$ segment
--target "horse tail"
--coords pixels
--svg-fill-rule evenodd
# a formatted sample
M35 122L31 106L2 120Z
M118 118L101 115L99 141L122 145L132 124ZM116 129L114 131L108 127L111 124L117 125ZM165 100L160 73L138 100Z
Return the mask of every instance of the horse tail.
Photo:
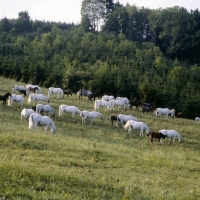
M54 123L52 119L50 118L49 117L50 120L51 132L55 134L56 132L56 128Z
M61 116L62 110L62 106L59 106L59 116Z
M31 93L28 98L28 102L31 103Z
M34 125L33 114L31 114L29 120L29 128L30 130L33 126Z
M64 98L64 91L62 89L62 98Z
M81 111L80 115L81 117L85 117L83 113L83 111Z
M48 89L48 97L50 97L50 89Z
M97 103L95 99L94 108L96 112L97 107Z
M127 128L129 128L130 125L129 120L124 126L125 131Z
M36 113L40 113L39 106L36 106Z

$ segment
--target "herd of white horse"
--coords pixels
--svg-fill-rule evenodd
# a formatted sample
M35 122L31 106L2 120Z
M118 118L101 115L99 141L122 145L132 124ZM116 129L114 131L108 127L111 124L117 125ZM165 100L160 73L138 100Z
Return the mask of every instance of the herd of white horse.
M41 88L38 86L29 84L25 86L14 85L13 88L14 94L8 98L8 104L12 107L13 102L17 102L22 109L23 106L24 98L21 94L17 95L15 91L25 91L29 95L28 99L28 103L35 101L33 100L39 101L35 109L30 109L24 108L21 112L21 119L29 120L29 129L33 128L37 126L44 126L46 131L50 126L52 133L56 133L56 127L53 121L50 116L54 117L55 113L54 109L49 105L42 104L41 102L44 101L50 102L50 98L52 94L56 94L57 98L64 97L64 93L62 89L58 88L50 87L48 90L48 94L47 96L43 94ZM72 114L72 118L74 118L76 113L82 118L82 123L86 123L86 118L91 118L91 124L94 122L96 125L96 118L104 119L103 115L99 112L101 107L105 107L105 111L113 111L115 106L119 108L117 109L125 110L130 106L130 102L128 98L124 97L120 97L114 98L114 96L105 95L99 100L94 100L94 111L90 111L86 110L81 111L78 107L63 104L59 106L59 117L65 112ZM145 129L147 135L151 134L150 128L143 122L139 121L135 116L129 115L120 114L116 116L111 116L112 124L115 119L117 126L122 125L125 130L128 130L129 135L133 129L140 130L140 136L143 138ZM162 134L163 137L173 138L173 144L176 137L180 141L178 142L182 142L182 138L178 132L174 130L160 130L158 134ZM156 108L154 111L157 117L165 114L165 119L170 115L173 119L175 116L175 109L161 108ZM195 121L200 121L200 118L195 118ZM44 112L46 115L42 115Z

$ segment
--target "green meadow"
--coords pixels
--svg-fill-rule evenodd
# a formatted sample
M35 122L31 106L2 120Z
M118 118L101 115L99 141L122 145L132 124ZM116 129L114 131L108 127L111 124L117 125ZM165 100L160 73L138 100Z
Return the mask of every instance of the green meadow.
M100 111L104 116L104 120L97 119L97 124L90 124L91 119L86 119L87 123L82 124L80 115L76 114L74 119L68 112L59 117L58 110L59 105L64 104L77 106L81 110L94 110L94 101L88 101L86 97L79 100L77 94L71 96L67 96L63 99L57 99L56 95L53 95L49 104L56 110L56 116L52 118L57 129L57 134L52 134L49 129L46 133L43 127L40 126L34 129L28 130L28 121L22 120L20 115L22 110L15 102L12 106L3 106L0 100L0 199L23 199L46 200L75 199L79 200L90 199L129 200L135 199L150 200L200 199L200 144L199 139L200 133L199 129L200 123L188 119L178 118L173 119L164 117L156 118L155 113L147 114L142 115L141 111L130 110L120 111L116 108L113 112L106 112L102 107ZM141 138L139 135L139 130L134 130L131 135L121 127L111 124L110 116L118 113L131 114L147 124L152 131L157 131L161 129L174 129L178 131L183 138L183 143L179 143L177 139L174 144L169 143L167 138L161 146L155 138L153 144L150 143L150 138L146 136ZM12 93L12 85L26 85L11 79L7 79L0 77L0 96L8 92ZM30 104L27 102L28 96L26 96L24 101L23 108L30 108L38 103L35 101ZM47 95L47 88L42 88L42 93ZM42 103L47 104L44 100Z

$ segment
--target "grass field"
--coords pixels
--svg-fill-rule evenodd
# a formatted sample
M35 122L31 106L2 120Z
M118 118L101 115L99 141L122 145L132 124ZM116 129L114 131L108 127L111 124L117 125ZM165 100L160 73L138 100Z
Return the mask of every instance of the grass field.
M54 95L50 100L50 105L56 110L56 115L53 119L58 132L54 135L49 131L45 132L43 127L38 127L32 130L28 130L28 122L20 119L21 108L15 102L12 107L0 105L0 199L75 199L107 199L120 200L143 199L147 200L162 199L166 200L171 199L200 199L200 158L199 154L200 150L199 130L200 124L191 120L186 119L170 118L166 120L162 117L157 119L154 114L146 115L142 116L141 111L130 110L124 111L119 111L115 108L114 113L106 112L101 108L101 112L104 116L104 120L97 119L97 125L90 123L90 118L86 124L82 124L80 116L76 115L74 120L69 113L64 113L60 118L58 115L58 108L60 104L74 105L80 108L80 110L87 110L92 111L94 106L94 101L87 101L86 96L80 101L75 93L71 96L67 96L63 99L58 99ZM152 145L149 137L145 136L141 138L138 130L129 135L122 127L117 127L111 124L110 115L124 113L134 115L149 126L152 131L157 131L161 129L174 129L178 131L183 138L183 144L176 141L174 145L169 143L167 138L163 144L159 145L155 139ZM12 92L12 86L16 84L21 85L26 84L0 77L0 94L3 95L7 92ZM36 102L29 104L26 97L23 107L30 108L38 103ZM47 95L47 89L42 88L43 94Z

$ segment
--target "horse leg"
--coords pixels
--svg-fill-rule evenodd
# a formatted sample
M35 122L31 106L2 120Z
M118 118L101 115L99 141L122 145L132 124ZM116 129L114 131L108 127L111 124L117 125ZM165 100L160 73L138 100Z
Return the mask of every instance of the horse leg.
M47 126L44 126L45 131L47 131L49 126L50 125L45 125Z

